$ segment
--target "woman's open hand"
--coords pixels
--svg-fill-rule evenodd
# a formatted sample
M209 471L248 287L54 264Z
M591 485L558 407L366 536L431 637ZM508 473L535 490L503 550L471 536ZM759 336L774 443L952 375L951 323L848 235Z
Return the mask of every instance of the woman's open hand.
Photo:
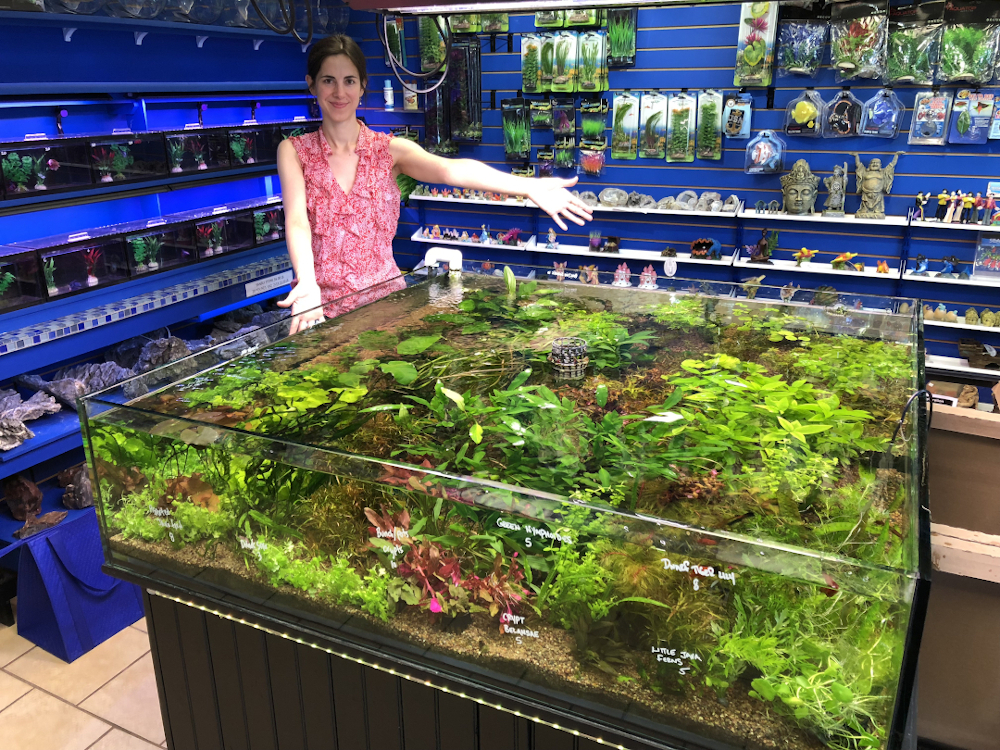
M308 329L324 320L324 314L321 306L321 292L315 281L300 281L285 299L278 301L278 306L284 308L291 307L292 316L290 334L295 334L302 330Z
M581 226L592 219L592 209L579 198L571 194L568 189L577 183L577 177L569 179L555 178L545 178L530 180L531 184L527 197L552 217L561 230L566 231L567 227L563 217Z

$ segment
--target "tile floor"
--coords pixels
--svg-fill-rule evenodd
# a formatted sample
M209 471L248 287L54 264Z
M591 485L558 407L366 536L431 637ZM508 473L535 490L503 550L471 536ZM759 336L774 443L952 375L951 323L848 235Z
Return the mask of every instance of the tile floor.
M0 626L0 736L4 750L154 750L166 746L145 622L141 620L68 665L17 635L16 628Z

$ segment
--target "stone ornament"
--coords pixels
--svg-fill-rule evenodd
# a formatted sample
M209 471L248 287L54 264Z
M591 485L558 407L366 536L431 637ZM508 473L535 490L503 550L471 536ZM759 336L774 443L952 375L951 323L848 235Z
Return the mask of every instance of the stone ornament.
M880 159L874 157L866 168L862 163L859 156L855 152L857 192L861 195L861 205L856 214L856 218L879 219L885 219L884 202L884 197L890 193L894 177L894 169L901 152L897 152L890 163L883 168Z
M794 164L791 171L780 178L782 188L783 200L782 212L791 215L810 215L814 212L819 182L819 177L813 175L807 161L799 158Z
M844 208L848 176L848 166L846 162L841 166L835 166L833 174L822 181L828 192L828 195L824 204L823 216L840 217L844 216Z

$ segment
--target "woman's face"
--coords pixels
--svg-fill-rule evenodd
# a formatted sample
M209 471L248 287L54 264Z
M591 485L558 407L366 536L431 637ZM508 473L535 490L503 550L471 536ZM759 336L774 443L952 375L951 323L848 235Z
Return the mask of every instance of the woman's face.
M353 121L356 117L356 113L363 91L359 71L346 55L339 54L330 56L325 59L315 80L307 79L310 91L317 99L324 118L332 122Z

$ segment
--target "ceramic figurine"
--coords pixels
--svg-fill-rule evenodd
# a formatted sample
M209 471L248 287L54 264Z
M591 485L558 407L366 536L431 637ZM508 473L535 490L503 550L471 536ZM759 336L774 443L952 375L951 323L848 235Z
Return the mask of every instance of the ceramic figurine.
M808 162L804 159L799 159L794 164L790 172L781 176L780 181L782 188L783 199L782 212L791 215L810 215L814 212L819 178L812 174Z
M483 244L490 244L490 233L485 224L481 226L482 231L480 235L480 242Z
M942 268L937 275L938 278L955 278L955 274L953 273L954 265L949 257L942 258Z
M559 245L556 234L553 228L549 228L547 235L546 249L557 249Z
M597 230L590 231L588 249L591 252L600 252L602 239L601 231Z
M761 239L751 249L749 262L757 264L771 264L770 258L773 250L777 244L778 232L773 232L770 238L768 235L768 229L761 229L762 233Z
M980 324L984 326L991 327L995 326L997 323L997 315L987 308L980 317Z
M915 260L916 266L912 276L927 276L929 263L926 257L922 255L918 255Z
M793 254L793 257L796 261L796 267L801 267L802 263L811 261L817 253L817 251L808 249L804 247L801 250Z
M887 262L884 260L880 260L877 264L876 273L881 274L889 274L889 268Z
M935 219L942 222L944 221L947 213L950 198L949 193L945 190L943 190L937 195L938 205L935 215Z
M762 200L758 200L755 204L755 213L760 214L765 212L766 206L766 202Z
M432 229L431 234L432 239L441 239L441 231L439 225L434 225Z
M911 309L909 303L905 302L900 302L898 309L898 314L903 315L909 314Z
M859 254L846 252L839 255L831 261L831 267L835 270L853 270L847 267L849 266L851 260Z
M599 285L598 270L595 265L589 265L587 266L579 266L578 269L581 273L581 282L585 284Z
M467 231L463 230L460 236L460 241L464 242L468 242L471 240Z
M872 159L867 167L863 165L858 154L854 154L856 162L856 176L857 190L861 195L861 204L856 214L856 218L885 219L884 202L884 197L890 193L894 177L894 172L900 153L897 152L890 163L883 168L880 159L876 158Z
M431 196L435 197L439 196L440 192L438 188L435 187L430 189Z
M629 267L624 262L618 266L614 274L612 285L622 287L630 287L631 285L630 279L631 273Z
M658 275L651 264L644 268L640 276L639 289L657 289L656 279Z
M554 262L554 269L553 273L555 280L561 282L565 280L565 277L567 262Z
M974 204L974 213L972 219L972 223L981 224L983 211L985 207L986 201L983 197L981 192L977 192Z
M980 320L977 312L974 308L970 308L965 311L964 322L968 325L980 325Z
M929 200L929 197L925 196L923 192L918 192L914 202L913 220L924 220L924 207Z
M678 251L673 247L668 245L661 253L661 257L665 257L672 258L676 257Z
M958 323L958 319L956 311L947 311L945 318L945 322L954 323Z
M853 269L859 272L864 273L866 268L863 260L852 264L848 264L848 270L850 270L850 267L853 266Z
M777 200L773 200L768 204L767 213L772 214L776 214L780 212L780 205Z
M949 208L948 223L957 223L960 221L962 206L962 202L964 194L961 190L956 193L952 193L952 197L951 205Z
M421 234L422 238L426 239L430 239L430 230L426 227L424 227Z
M923 316L925 320L934 320L934 315L933 310L929 305L925 304L923 308Z
M954 255L948 258L953 266L953 273L956 279L969 280L969 274L963 269L964 262L960 260Z
M971 192L971 191L963 195L962 203L961 222L964 223L972 223L972 219L974 214L975 200Z
M791 302L795 294L800 288L799 286L794 286L791 282L781 288L780 293L780 299L784 302Z
M992 221L993 215L996 209L996 199L994 193L988 192L985 199L984 206L984 215L981 224L990 224Z
M848 167L846 161L842 167L839 165L835 166L832 176L825 178L823 182L829 194L824 204L823 215L835 217L843 216L848 176Z
M948 313L946 305L943 303L939 303L939 304L935 311L935 318L940 321L945 321Z
M751 277L745 280L741 285L746 293L748 299L754 299L758 290L761 285L761 282L767 277L764 275L753 277Z

